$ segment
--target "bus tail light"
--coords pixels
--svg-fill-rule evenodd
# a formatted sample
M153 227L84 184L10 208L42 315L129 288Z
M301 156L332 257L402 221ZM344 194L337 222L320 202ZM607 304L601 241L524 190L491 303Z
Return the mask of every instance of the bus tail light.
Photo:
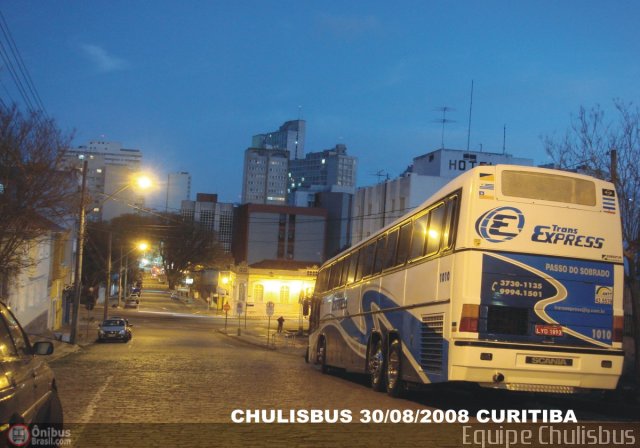
M460 322L459 331L462 332L478 332L479 309L479 305L475 304L463 304L462 310L462 314Z
M624 326L624 316L614 316L613 325L613 342L622 342L623 340Z

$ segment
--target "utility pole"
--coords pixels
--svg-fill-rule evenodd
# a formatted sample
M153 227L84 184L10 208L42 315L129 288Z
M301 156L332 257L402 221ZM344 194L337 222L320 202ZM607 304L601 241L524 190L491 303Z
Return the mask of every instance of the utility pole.
M79 322L79 310L82 286L82 271L85 233L85 203L88 163L88 159L84 159L83 164L81 190L79 216L79 223L77 235L76 253L76 265L75 288L75 292L70 339L71 344L76 344Z
M118 307L119 309L121 305L122 291L123 281L122 283L123 265L122 263L123 259L123 249L121 245L120 248L120 258L119 262L118 289Z
M106 320L108 317L108 311L110 294L111 286L112 254L112 231L109 232L108 243L107 270L106 287L105 294L104 309L103 320Z

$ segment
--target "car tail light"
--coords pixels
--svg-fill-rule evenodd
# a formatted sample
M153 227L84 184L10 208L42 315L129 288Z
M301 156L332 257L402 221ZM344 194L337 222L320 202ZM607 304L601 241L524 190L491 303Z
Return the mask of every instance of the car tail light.
M614 316L613 325L613 342L622 342L623 340L624 326L624 316Z
M459 329L460 332L478 332L479 309L479 305L475 304L463 304L462 312Z

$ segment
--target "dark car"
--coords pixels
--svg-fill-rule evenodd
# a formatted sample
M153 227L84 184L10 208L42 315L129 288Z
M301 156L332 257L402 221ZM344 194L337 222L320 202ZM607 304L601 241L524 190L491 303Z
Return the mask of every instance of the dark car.
M4 441L22 437L30 438L27 427L37 424L41 430L48 426L62 431L63 413L58 395L54 373L41 356L53 354L53 346L51 342L38 342L31 344L28 337L6 305L0 301L0 440Z
M103 342L109 340L120 340L126 343L132 338L131 326L126 319L119 317L113 317L103 321L98 330L98 341Z

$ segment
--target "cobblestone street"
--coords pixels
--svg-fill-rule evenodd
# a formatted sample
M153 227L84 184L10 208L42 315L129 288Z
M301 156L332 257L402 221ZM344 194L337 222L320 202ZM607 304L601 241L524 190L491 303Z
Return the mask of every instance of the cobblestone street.
M429 440L431 446L459 446L462 442L462 425L358 425L363 411L388 410L402 411L443 409L468 410L472 415L481 408L575 408L576 402L525 400L520 396L497 395L490 391L481 393L445 388L434 392L412 394L411 400L393 399L384 394L371 391L364 377L344 374L324 375L316 368L303 362L304 339L277 337L275 349L266 347L266 328L264 323L253 321L241 325L241 337L237 333L237 320L225 330L223 318L208 315L195 307L172 302L165 291L144 292L139 310L111 310L110 314L125 317L133 324L133 339L129 342L90 343L91 336L84 341L86 345L51 362L56 375L65 416L65 426L71 430L71 442L77 446L226 446L251 443L254 447L269 445L268 440L278 440L292 445L323 446L352 442L355 433L363 447L385 439L390 444L396 442L399 428L406 444ZM350 424L258 424L234 423L232 417L247 418L247 411L265 411L259 418L286 420L298 410L319 410L328 412L323 418L339 418L341 412L349 412ZM580 421L608 418L597 406L588 405L576 410Z

